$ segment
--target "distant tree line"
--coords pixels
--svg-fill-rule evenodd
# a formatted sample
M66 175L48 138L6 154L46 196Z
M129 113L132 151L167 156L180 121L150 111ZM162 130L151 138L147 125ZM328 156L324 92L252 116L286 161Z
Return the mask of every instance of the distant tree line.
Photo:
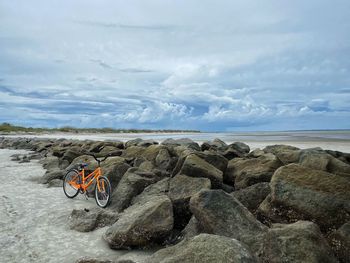
M103 128L78 128L67 126L62 127L58 128L40 128L26 127L13 125L5 122L0 125L0 132L6 133L15 132L41 133L44 132L55 132L78 133L157 133L166 132L170 133L193 132L201 132L197 130L187 130L165 129L154 130L152 129L125 129Z

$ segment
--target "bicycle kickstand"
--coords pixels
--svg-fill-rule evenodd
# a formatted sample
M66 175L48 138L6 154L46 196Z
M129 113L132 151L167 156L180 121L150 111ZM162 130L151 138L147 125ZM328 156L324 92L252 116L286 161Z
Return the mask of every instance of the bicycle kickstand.
M87 192L85 190L84 195L85 199L88 200Z

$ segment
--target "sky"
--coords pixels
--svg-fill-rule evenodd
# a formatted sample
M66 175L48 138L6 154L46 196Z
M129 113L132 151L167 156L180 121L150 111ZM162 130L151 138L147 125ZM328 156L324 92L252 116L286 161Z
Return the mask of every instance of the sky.
M323 129L350 129L350 0L292 0L211 1L203 0L138 0L119 1L115 0L50 0L12 1L0 0L0 122L7 122L19 125L37 127L59 127L63 126L162 129L196 129L204 131L261 131Z

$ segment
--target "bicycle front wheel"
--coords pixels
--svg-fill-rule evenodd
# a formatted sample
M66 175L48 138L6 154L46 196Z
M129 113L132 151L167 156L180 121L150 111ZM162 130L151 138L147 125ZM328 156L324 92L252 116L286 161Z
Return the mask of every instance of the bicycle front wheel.
M74 169L70 170L69 170L64 177L63 182L63 190L65 194L68 198L73 198L77 196L79 192L80 180L80 175L78 171Z
M111 192L111 186L109 181L106 177L102 176L97 179L97 180L95 188L95 198L97 205L103 208L107 207L108 206L110 202Z

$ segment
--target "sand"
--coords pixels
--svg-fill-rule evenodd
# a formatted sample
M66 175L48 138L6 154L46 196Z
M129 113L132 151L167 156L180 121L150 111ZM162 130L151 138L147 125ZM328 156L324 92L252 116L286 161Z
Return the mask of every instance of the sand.
M136 251L118 251L110 249L101 237L106 228L99 229L88 233L82 233L69 229L68 218L73 208L79 209L95 207L97 203L92 199L87 200L81 195L74 199L69 199L65 196L61 187L47 188L33 180L43 175L45 171L38 162L20 164L9 160L11 155L17 153L26 153L22 150L14 150L0 149L0 156L1 181L0 194L0 262L63 262L71 263L83 256L111 259L115 259L121 256L128 257L143 257L148 252Z

